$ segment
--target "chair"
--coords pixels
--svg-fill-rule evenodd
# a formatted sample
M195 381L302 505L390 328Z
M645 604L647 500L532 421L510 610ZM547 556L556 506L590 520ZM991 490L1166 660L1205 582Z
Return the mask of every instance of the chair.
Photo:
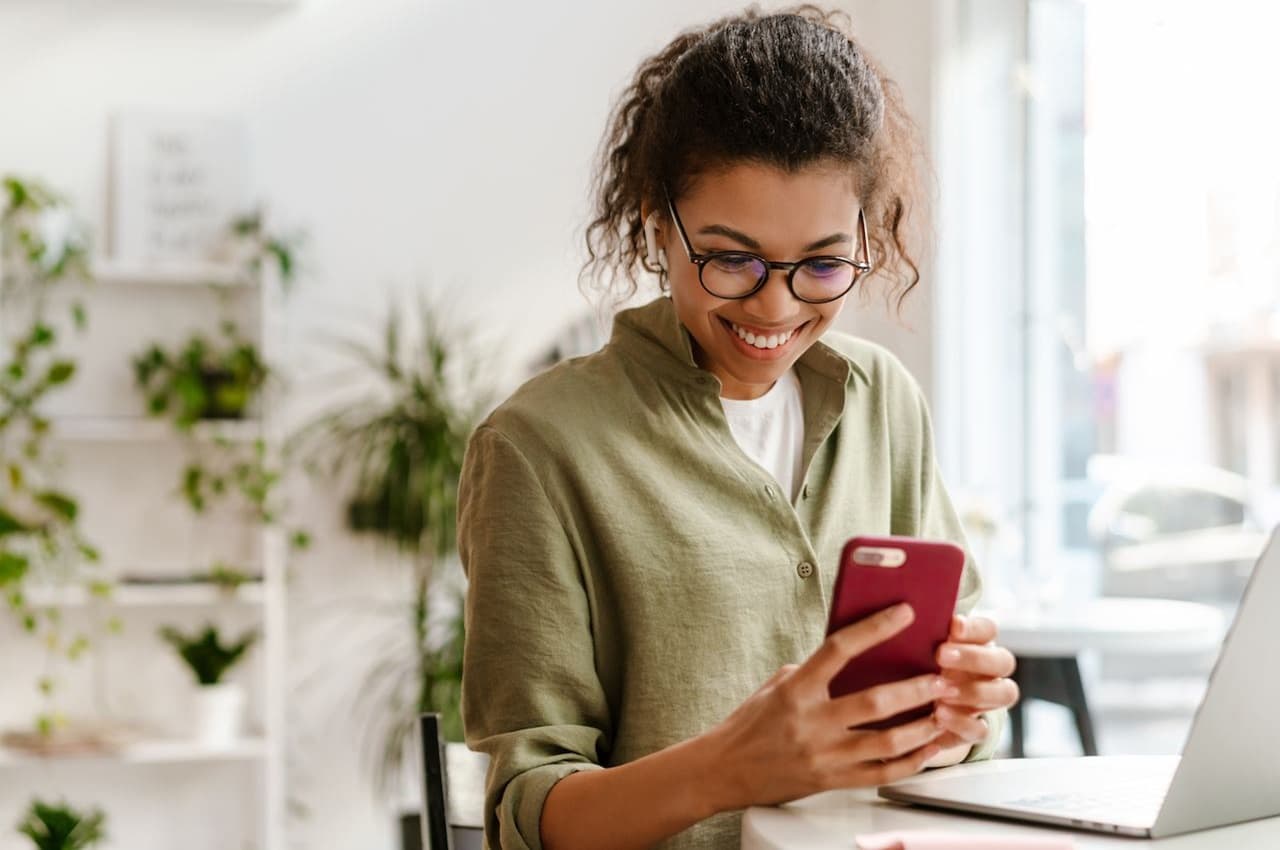
M446 744L441 737L439 714L425 712L419 719L423 785L422 842L430 850L483 850L483 796L484 776L488 761L486 755L471 752L463 744Z

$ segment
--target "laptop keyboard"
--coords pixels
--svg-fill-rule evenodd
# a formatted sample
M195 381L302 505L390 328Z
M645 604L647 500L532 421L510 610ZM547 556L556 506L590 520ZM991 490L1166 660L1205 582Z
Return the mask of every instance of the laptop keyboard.
M1168 788L1148 783L1130 785L1092 788L1088 790L1045 793L1005 801L1009 807L1051 811L1068 815L1100 820L1118 817L1129 823L1137 819L1145 819L1154 822Z

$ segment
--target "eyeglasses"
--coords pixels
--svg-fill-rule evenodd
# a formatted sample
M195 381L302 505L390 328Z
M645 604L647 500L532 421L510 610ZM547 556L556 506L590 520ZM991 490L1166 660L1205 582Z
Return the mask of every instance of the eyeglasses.
M710 294L723 299L736 300L748 298L764 287L773 268L787 271L787 284L794 297L803 302L816 304L834 301L849 292L861 276L871 271L867 226L863 212L859 210L860 246L861 260L835 255L812 256L797 262L775 262L746 251L717 251L700 254L695 252L669 193L665 196L668 208L690 261L698 267L700 285Z

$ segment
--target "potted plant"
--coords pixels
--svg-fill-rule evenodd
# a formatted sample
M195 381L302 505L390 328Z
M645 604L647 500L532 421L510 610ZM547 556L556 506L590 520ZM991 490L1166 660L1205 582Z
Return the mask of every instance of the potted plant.
M238 740L242 732L245 698L243 687L238 683L222 681L224 674L240 660L257 639L256 631L247 632L239 640L224 646L215 627L208 624L202 631L188 636L172 626L161 627L160 636L177 650L192 672L199 686L195 703L195 738L210 746L226 746Z
M444 333L430 304L419 303L415 345L406 344L402 310L390 309L378 343L343 341L343 350L354 357L369 380L361 381L362 393L327 411L300 432L296 439L310 465L351 484L345 505L348 528L390 542L411 570L411 599L387 621L389 633L380 638L381 660L368 674L357 708L367 715L364 747L380 790L395 794L403 781L406 750L421 712L439 712L446 740L461 741L460 695L464 629L461 610L461 572L453 558L458 480L467 441L485 399L478 396L475 363L460 357L459 335ZM399 653L385 647L406 647Z
M85 812L78 811L64 802L60 804L48 804L37 799L33 801L17 827L17 831L31 840L36 850L85 850L102 842L106 837L104 827L105 815L101 810L95 809Z
M242 336L234 322L227 320L220 324L224 340L216 342L196 333L177 351L169 351L154 343L133 360L136 383L145 396L148 412L155 417L170 413L180 428L188 428L202 419L243 419L251 402L267 379L268 369L254 344Z

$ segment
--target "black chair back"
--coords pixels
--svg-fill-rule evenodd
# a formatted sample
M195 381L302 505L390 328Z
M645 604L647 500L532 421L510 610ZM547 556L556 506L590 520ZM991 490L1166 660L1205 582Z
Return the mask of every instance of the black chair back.
M422 754L422 763L424 816L422 820L423 843L431 850L453 850L454 846L451 830L448 821L448 785L443 740L441 736L439 714L425 713L420 716L420 735Z

